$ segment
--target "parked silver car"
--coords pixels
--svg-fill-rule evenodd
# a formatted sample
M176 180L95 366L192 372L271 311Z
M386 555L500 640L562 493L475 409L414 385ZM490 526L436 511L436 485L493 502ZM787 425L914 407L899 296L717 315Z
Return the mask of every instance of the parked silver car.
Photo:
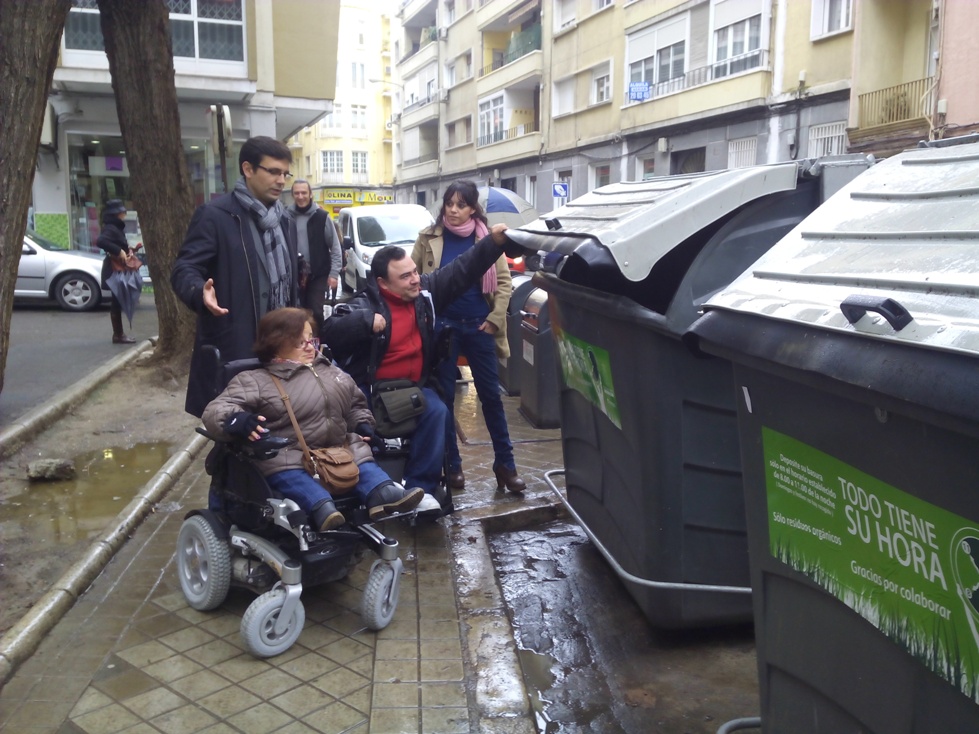
M55 300L62 309L69 311L86 311L96 308L103 300L111 298L111 292L100 287L101 271L103 256L71 249L48 240L29 229L25 234L14 293L15 299L28 299Z

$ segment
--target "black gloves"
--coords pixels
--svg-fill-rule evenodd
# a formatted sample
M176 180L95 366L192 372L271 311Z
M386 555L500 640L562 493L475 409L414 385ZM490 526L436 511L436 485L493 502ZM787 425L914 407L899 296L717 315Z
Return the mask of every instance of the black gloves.
M260 423L259 418L256 414L245 412L238 412L233 414L225 421L224 428L225 432L232 436L244 438L256 430Z
M373 440L375 437L375 431L373 426L366 422L363 422L356 425L355 432L363 437Z

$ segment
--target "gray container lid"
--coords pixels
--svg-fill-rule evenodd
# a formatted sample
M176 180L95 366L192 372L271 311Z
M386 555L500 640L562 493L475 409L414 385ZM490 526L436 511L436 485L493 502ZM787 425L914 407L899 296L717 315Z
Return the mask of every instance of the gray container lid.
M635 283L644 280L658 261L675 247L708 225L752 201L773 193L795 189L799 170L797 162L777 164L696 174L661 177L639 182L622 182L599 188L520 228L508 231L508 237L526 249L571 255L587 239L607 248L625 278ZM550 229L547 224L555 219L560 223L560 229Z
M979 144L973 143L948 147L911 149L869 168L819 207L731 284L706 302L704 310L735 312L879 340L974 355L979 348ZM848 299L858 304L845 315L843 305ZM885 304L889 317L874 310L874 304Z

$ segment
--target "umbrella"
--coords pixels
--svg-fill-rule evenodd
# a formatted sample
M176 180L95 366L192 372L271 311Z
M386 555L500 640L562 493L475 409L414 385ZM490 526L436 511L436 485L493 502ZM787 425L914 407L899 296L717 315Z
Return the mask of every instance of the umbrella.
M539 218L539 214L533 206L510 190L506 189L487 186L482 186L478 188L479 196L479 201L487 217L489 224L504 223L511 227L519 227Z
M130 328L132 328L132 318L142 290L142 278L138 270L126 270L124 271L113 271L106 281L108 287L120 304L123 312L128 317Z

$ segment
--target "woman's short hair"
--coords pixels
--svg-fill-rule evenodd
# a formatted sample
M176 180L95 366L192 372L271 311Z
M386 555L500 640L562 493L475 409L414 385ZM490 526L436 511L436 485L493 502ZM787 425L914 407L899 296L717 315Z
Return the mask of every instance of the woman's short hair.
M288 307L274 310L267 313L259 321L257 337L252 350L261 362L268 363L281 351L286 347L295 347L303 337L304 328L307 323L315 326L310 311L298 308Z

